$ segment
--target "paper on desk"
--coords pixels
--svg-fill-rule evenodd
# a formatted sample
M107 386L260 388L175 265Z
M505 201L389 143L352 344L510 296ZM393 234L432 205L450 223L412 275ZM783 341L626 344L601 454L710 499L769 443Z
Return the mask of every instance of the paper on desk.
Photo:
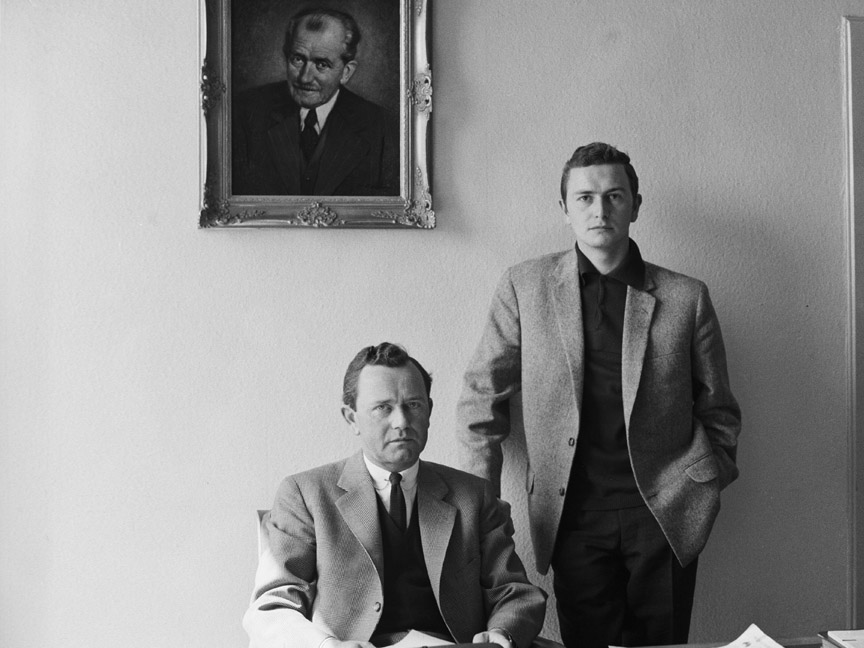
M763 648L784 648L779 644L768 636L755 624L751 624L736 640L721 648L747 648L751 646L755 646Z
M747 648L751 647L764 648L783 648L783 646L772 639L768 636L755 624L751 624L736 640L718 648ZM620 648L611 646L609 648Z
M391 648L419 648L437 646L443 646L454 645L453 643L412 629L403 639L396 643L392 644Z

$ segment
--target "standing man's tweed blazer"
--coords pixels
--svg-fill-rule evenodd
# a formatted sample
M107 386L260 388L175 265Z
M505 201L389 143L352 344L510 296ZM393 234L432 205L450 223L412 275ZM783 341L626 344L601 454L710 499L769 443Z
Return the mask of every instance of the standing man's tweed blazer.
M265 524L269 540L259 562L252 602L243 620L253 647L317 648L328 635L344 640L369 640L382 614L383 595L382 580L384 559L376 493L361 451L348 458L286 478L279 488L274 505ZM545 593L529 583L512 541L512 523L488 482L450 467L420 460L415 513L419 518L420 535L429 578L443 619L456 641L470 643L475 634L494 627L507 629L519 648L528 646L541 629L545 614Z
M720 491L739 475L735 462L741 412L730 390L723 342L718 322L706 286L699 281L646 262L644 291L627 287L622 350L622 390L629 456L638 488L682 565L690 563L702 551L720 507ZM509 398L521 390L528 468L526 485L532 538L538 571L547 573L551 561L572 464L579 433L584 371L584 340L577 255L574 248L521 263L506 271L496 290L481 341L465 375L465 383L458 407L458 434L466 452L465 469L491 480L499 489L502 463L501 443L510 431Z

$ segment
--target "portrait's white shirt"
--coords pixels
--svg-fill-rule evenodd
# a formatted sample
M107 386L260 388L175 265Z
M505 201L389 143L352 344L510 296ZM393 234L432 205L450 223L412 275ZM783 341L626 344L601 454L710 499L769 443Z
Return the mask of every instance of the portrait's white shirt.
M339 90L337 90L331 98L324 104L315 108L317 121L316 127L316 131L320 134L325 124L328 117L334 106L339 94ZM301 107L300 110L300 128L303 129L306 116L310 109Z
M391 485L389 481L390 471L380 467L371 462L364 453L363 458L373 482L377 495L389 513ZM400 473L402 477L401 485L406 503L406 526L410 521L415 502L415 497L417 489L417 478L419 470L419 459L415 464Z

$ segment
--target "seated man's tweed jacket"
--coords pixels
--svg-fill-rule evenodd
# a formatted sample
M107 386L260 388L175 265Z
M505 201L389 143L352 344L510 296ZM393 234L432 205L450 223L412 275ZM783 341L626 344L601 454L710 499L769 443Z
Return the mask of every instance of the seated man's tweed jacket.
M252 602L243 620L253 648L316 648L327 637L368 641L377 626L384 605L382 585L383 553L376 492L360 451L349 458L286 478L281 484L272 510L263 522L268 539L260 559ZM512 541L512 520L498 501L489 482L452 468L421 460L419 469L416 508L427 571L444 621L457 642L470 642L475 634L496 626L508 630L519 648L527 648L541 630L545 614L545 592L529 583Z

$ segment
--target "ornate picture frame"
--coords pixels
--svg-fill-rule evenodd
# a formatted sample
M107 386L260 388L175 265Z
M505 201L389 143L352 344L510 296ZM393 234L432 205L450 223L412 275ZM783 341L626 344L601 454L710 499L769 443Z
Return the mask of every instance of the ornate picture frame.
M432 105L432 86L428 50L428 0L335 0L328 2L297 0L201 0L201 34L202 66L200 88L202 124L200 228L257 227L380 228L430 229L436 227L430 188L429 136ZM344 182L336 191L336 195L288 193L259 181L258 171L271 161L275 144L295 145L289 154L305 161L296 150L296 135L275 138L269 124L254 129L256 114L277 120L286 133L304 128L295 106L293 115L285 106L293 105L286 78L288 46L285 35L289 17L309 7L328 7L355 17L361 36L357 51L355 72L340 89L334 105L344 96L372 108L346 113L359 116L347 128L357 132L369 111L380 111L392 126L392 156L377 155L376 161L392 181L382 190L367 178L371 175L364 168L353 174L364 179L355 185ZM335 107L321 132L322 145L316 149L322 170L327 159L319 153L324 144L333 145L339 138ZM278 111L271 107L246 110L265 89L268 97L279 96ZM270 174L280 182L287 165ZM261 189L260 193L239 194L235 189ZM344 195L355 186L362 187L361 195ZM370 148L363 139L357 148ZM392 160L388 167L377 160ZM333 158L346 158L342 150Z

